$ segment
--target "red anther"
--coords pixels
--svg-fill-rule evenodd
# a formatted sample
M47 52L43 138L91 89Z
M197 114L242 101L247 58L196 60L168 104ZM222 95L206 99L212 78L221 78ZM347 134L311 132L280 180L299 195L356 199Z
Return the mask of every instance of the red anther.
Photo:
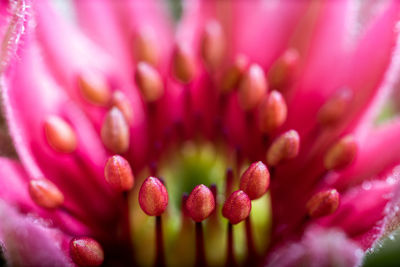
M115 155L110 157L107 162L104 169L104 174L106 180L114 190L122 192L123 191L129 191L133 187L134 181L134 177L130 166L127 160L122 157L123 156Z
M204 62L209 69L213 70L217 69L220 65L224 56L225 42L223 30L221 25L217 20L212 20L207 23L204 29L204 33L203 38L201 44L201 52L202 58Z
M194 221L199 222L203 221L211 215L215 208L215 200L212 192L209 188L202 184L196 186L192 191L189 196L186 202L186 208L188 211L190 216Z
M299 52L295 49L291 48L291 49L286 50L284 54L274 63L268 73L268 81L271 87L272 88L281 91L291 83L293 78L293 74L298 64L299 60Z
M140 62L137 66L135 75L135 79L138 86L145 101L149 102L153 102L159 99L163 95L164 91L164 86L160 75L156 69L149 64L144 62Z
M172 73L174 77L178 80L183 83L187 83L191 82L194 78L196 74L196 64L192 54L188 47L183 44L177 44L173 55L172 66Z
M282 95L277 91L272 91L263 101L260 107L260 128L262 132L269 133L274 131L278 128L285 122L287 115L287 108L286 103Z
M99 266L103 263L104 259L104 253L102 248L100 244L95 240L91 238L87 237L82 237L78 238L73 238L70 242L70 254L73 261L79 266L85 266L89 267L94 266Z
M247 57L243 55L239 54L238 57L237 55L233 64L227 71L224 75L221 82L221 89L223 93L227 93L238 87L241 79L248 66L249 63Z
M43 178L39 179L31 180L29 184L29 192L32 199L36 204L44 208L53 209L59 207L64 201L64 196L57 186L49 180Z
M140 206L145 213L150 216L160 216L164 212L167 207L168 203L168 193L164 185L158 178L152 177L148 177L143 183L140 189L139 194L139 202Z
M289 130L278 137L272 144L267 153L267 164L270 166L276 166L281 162L285 160L291 159L297 156L299 151L300 145L300 138L296 130Z
M263 97L267 92L268 88L268 84L263 70L260 66L256 64L252 64L247 70L244 75L240 83L238 93L239 103L243 110L250 110L257 106L260 102Z
M159 61L159 50L157 45L155 33L152 29L147 27L142 29L138 32L134 38L133 43L133 50L136 62L143 61L153 65L156 65Z
M330 215L336 211L339 205L340 196L336 189L331 189L329 190L323 191L316 194L307 202L306 207L308 214L311 218L318 218L324 216Z
M257 161L259 162L252 163L243 174L240 181L240 189L244 191L248 195L251 200L257 199L264 195L268 189L270 181L270 175L268 170L265 164L264 165L261 161Z
M47 141L52 148L57 151L63 153L71 153L76 149L77 145L77 138L75 132L70 125L70 124L60 117L53 115L46 118L44 122L44 128L45 134Z
M127 151L129 147L129 139L130 135L129 132L129 128L124 116L120 110L116 107L112 107L110 111L107 114L104 120L101 131L101 138L104 144L107 148L115 153L121 154Z
M353 161L356 156L357 152L357 145L352 135L347 135L339 140L338 142L331 146L325 155L324 160L324 164L327 170L339 170L344 168L350 165Z
M114 106L120 110L124 116L129 125L130 124L133 122L133 110L131 104L128 99L126 95L121 91L115 91L112 96L111 103L112 108Z
M351 102L353 96L353 92L350 89L346 88L340 91L326 102L321 108L318 113L318 122L323 126L332 126L339 122L342 117L344 117L345 113L347 110Z
M244 220L249 216L251 209L251 201L249 197L244 191L240 190L233 192L225 202L222 211L223 216L227 218L230 222L232 224L236 224Z
M78 80L78 85L80 89L81 93L85 99L94 104L101 106L105 106L109 103L111 95L111 91L107 82L100 74L96 74L91 72L86 72L79 75Z

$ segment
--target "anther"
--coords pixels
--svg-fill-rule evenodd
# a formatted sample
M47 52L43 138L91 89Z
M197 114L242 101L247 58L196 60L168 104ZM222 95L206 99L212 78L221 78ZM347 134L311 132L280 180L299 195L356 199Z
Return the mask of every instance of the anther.
M243 174L240 181L240 189L244 191L248 195L251 200L257 199L264 195L268 189L270 181L270 174L266 166L261 161L257 161L259 162L252 163Z
M215 208L215 200L212 192L209 188L202 184L196 186L192 191L189 196L186 202L186 208L190 216L194 221L199 222L203 221L211 215Z
M187 46L183 44L177 44L173 55L172 64L172 68L173 76L178 80L183 83L187 83L191 82L194 78L196 74L196 65L195 61L191 52Z
M236 224L244 220L249 216L251 209L251 201L249 197L244 191L240 190L233 192L225 202L222 211L222 215L226 218L228 219L231 224Z
M112 107L114 106L120 110L124 116L126 121L129 123L127 124L131 124L133 120L133 110L131 104L128 99L126 95L121 91L118 90L113 93L111 101L111 105Z
M260 128L262 132L269 133L274 131L280 127L285 121L287 116L287 108L286 103L282 95L277 91L272 91L263 101L260 107Z
M353 161L356 156L357 152L357 145L352 135L347 135L339 140L338 142L331 146L325 155L324 160L324 164L327 170L339 170L344 168L350 165Z
M78 79L78 83L81 93L85 99L94 104L101 106L105 106L110 102L111 92L109 86L106 81L101 75L87 72L79 75Z
M316 194L306 203L306 207L308 215L312 218L317 218L329 215L335 212L337 209L339 205L340 196L336 189L331 189L329 190L323 191Z
M152 216L160 216L164 212L167 207L168 203L168 193L164 185L158 178L152 177L148 177L143 183L140 189L139 194L139 203L141 208L147 215Z
M121 154L127 151L129 147L129 128L124 116L120 110L116 107L112 107L110 111L107 114L104 120L101 131L101 136L103 143L107 148L115 153Z
M44 208L51 209L58 208L64 201L64 197L62 193L55 184L50 181L46 179L42 178L43 179L35 179L30 181L29 186L29 193L33 201L38 205Z
M140 62L137 66L135 75L135 79L138 86L145 101L149 102L153 102L157 100L162 96L164 92L164 88L162 80L160 75L156 69L149 64L144 62Z
M70 241L70 254L73 261L79 266L99 266L103 263L104 259L104 253L102 248L100 244L95 240L91 238L87 237L81 237L79 238L75 238Z
M223 30L220 23L218 21L212 20L206 24L203 37L201 44L201 52L202 58L205 64L209 69L213 70L217 69L220 65L224 55L225 43Z
M120 192L125 191L129 191L133 187L134 181L134 177L130 166L127 160L122 157L123 156L115 155L110 157L107 162L105 166L104 171L105 178L108 183L115 190Z
M291 159L297 156L299 151L300 145L300 138L296 130L289 130L278 137L272 144L268 150L267 155L267 164L270 166L275 166L285 160Z
M272 88L281 91L287 87L292 81L293 77L293 73L299 61L299 52L295 49L291 48L284 52L284 53L272 66L268 73L268 81L271 87Z
M156 39L154 31L149 28L144 28L137 33L134 39L133 44L134 54L136 62L143 61L153 65L157 64L159 60L159 52L158 48L156 44Z
M257 106L260 102L263 97L267 92L268 86L266 78L263 70L260 66L256 64L252 64L247 70L244 75L240 83L238 93L239 103L243 110L250 110Z
M223 93L227 93L231 91L239 86L239 83L249 64L248 59L247 57L241 54L240 54L238 55L237 55L234 62L232 66L227 70L222 79L221 85L221 89Z
M321 108L318 113L318 122L323 126L332 126L339 122L344 115L347 110L352 99L353 92L347 88L340 91L325 103Z
M45 134L47 141L52 148L57 151L63 153L71 153L76 149L77 145L77 138L75 132L68 122L58 116L53 115L46 118L44 124L44 128Z

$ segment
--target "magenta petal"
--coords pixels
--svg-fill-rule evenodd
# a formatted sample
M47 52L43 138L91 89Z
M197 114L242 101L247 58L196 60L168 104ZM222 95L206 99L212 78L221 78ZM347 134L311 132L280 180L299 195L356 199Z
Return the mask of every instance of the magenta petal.
M304 13L310 2L306 0L302 1L290 1L274 2L268 3L264 1L255 0L253 1L232 1L233 14L236 20L232 21L233 27L232 33L233 39L234 53L243 53L248 56L250 60L255 62L268 69L273 62L288 48L290 39L294 32L302 14Z
M287 244L283 247L272 253L266 265L270 267L275 266L287 267L304 266L314 267L343 266L353 267L358 266L361 262L361 258L363 254L362 250L352 241L348 239L344 233L337 230L329 229L325 229L314 226L307 229L301 241Z
M4 251L7 262L10 266L73 266L65 246L69 238L57 229L51 229L47 227L39 220L20 215L12 208L3 202L0 202L0 215L1 223L0 228L1 242L4 247Z
M360 241L360 245L364 248L368 248L378 236L372 237L367 234L370 232L376 233L376 228L380 226L385 215L385 207L389 202L396 184L389 180L385 180L383 181L376 181L366 182L361 185L350 190L342 194L340 206L336 212L327 218L322 220L322 225L332 227L339 227L351 237ZM370 237L368 239L364 238L360 239L360 236Z
M46 68L42 65L33 39L24 38L24 49L19 51L19 61L13 63L7 73L3 75L2 92L6 116L12 137L13 137L16 149L30 177L35 178L45 177L52 180L59 186L66 197L66 205L81 212L90 217L90 213L96 214L91 220L99 217L108 220L107 215L114 213L112 194L102 176L104 163L106 162L107 156L98 135L86 117L50 77ZM47 142L44 132L43 123L48 115L57 115L63 118L71 124L76 133L79 145L74 153L61 155L51 148ZM86 212L81 211L86 208ZM28 26L27 30L31 30Z

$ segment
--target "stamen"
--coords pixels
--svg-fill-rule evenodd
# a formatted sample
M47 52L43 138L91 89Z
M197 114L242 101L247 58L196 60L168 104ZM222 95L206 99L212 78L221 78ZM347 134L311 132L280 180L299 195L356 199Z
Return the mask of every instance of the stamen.
M266 166L260 161L250 165L246 171L242 175L240 183L240 189L244 191L249 197L252 200L260 198L264 194L265 194L269 186L270 180L270 175Z
M181 82L186 84L191 82L194 78L196 74L196 66L195 61L189 49L186 45L182 44L177 44L173 55L172 68L173 76L178 80Z
M152 216L160 216L164 212L167 207L169 198L168 197L168 193L164 185L158 178L152 177L148 177L143 183L140 189L139 194L139 203L141 208L147 215Z
M281 91L285 89L286 87L290 85L293 79L293 75L294 71L298 64L299 60L299 52L295 49L291 48L286 51L272 66L268 74L268 81L271 87L272 88Z
M226 218L228 219L231 224L237 224L245 219L249 216L251 209L251 201L249 197L244 191L240 190L233 192L225 202L222 211L222 215Z
M308 214L311 218L317 218L329 215L333 213L337 210L339 203L340 194L334 189L330 189L330 190L323 191L316 194L307 202L306 207Z
M285 121L287 116L287 108L286 103L282 95L277 91L273 91L265 98L260 107L260 129L262 132L269 133L274 131L280 127Z
M60 206L64 201L64 196L57 186L49 180L43 178L41 179L35 179L30 181L29 186L29 193L33 201L38 205L44 208L50 209L54 209Z
M285 160L291 159L297 156L299 151L300 143L300 138L296 130L289 130L278 137L272 144L267 153L267 162L269 166L275 166Z
M84 98L90 102L97 105L105 106L110 102L111 92L106 80L102 76L98 74L86 72L78 76L78 84L81 92Z
M215 208L215 200L212 192L209 188L202 184L196 186L192 191L189 196L186 202L186 207L192 219L197 222L201 222L207 218L211 215Z
M227 258L225 266L228 267L236 267L237 265L234 255L234 247L233 230L233 226L229 221L228 224L228 232L227 239L228 237L227 246Z
M233 179L234 177L232 168L228 168L226 172L225 190L225 198L229 198L228 197L231 193L233 190Z
M345 115L345 113L351 102L353 96L353 92L347 88L342 90L326 102L321 108L318 113L318 122L323 126L332 126L339 122L341 118Z
M339 170L344 168L350 165L353 161L357 153L357 145L352 135L347 135L341 139L330 148L325 155L324 160L324 164L327 170Z
M213 21L208 22L204 29L204 33L201 45L201 52L202 58L204 62L209 69L213 70L217 69L220 65L224 56L225 42L223 30L220 23L215 20L211 20Z
M239 103L243 110L247 111L252 109L258 105L263 97L267 92L268 86L266 78L263 70L260 66L256 64L252 64L245 73L240 83L238 93Z
M105 178L106 180L114 190L121 192L124 191L129 191L133 187L134 181L134 177L130 166L127 160L122 157L123 156L115 155L110 157L107 162L104 171Z
M79 238L75 238L70 241L70 254L73 261L79 266L99 266L103 263L104 259L104 253L102 248L100 244L95 240L91 238L87 237L81 237Z
M149 27L141 29L135 37L133 43L134 47L133 47L135 58L137 62L142 61L146 62L153 65L157 64L159 60L159 50L157 46L156 37L154 31Z
M205 254L204 240L204 236L203 231L202 222L196 222L196 260L194 266L197 267L203 267L207 266Z
M47 141L52 148L57 151L63 153L71 153L76 149L77 145L77 138L75 132L68 122L58 116L52 115L47 118L44 123L44 128L45 134Z
M222 79L221 85L221 89L223 93L227 93L238 87L240 81L249 64L247 57L243 55L239 54L235 59L233 66L230 67L224 75Z
M165 266L164 244L162 225L162 217L160 216L156 216L156 258L154 266L161 267Z
M129 147L129 128L127 123L121 111L117 107L113 107L107 114L103 123L101 131L101 136L103 143L107 148L115 153L121 154L127 151Z
M120 110L124 116L125 119L130 125L133 121L133 110L131 104L128 99L126 95L121 91L115 91L112 96L111 102L111 106L114 107L114 106Z
M137 66L136 70L135 79L145 101L149 102L153 102L157 100L162 96L164 92L164 88L162 80L160 75L156 69L147 63L141 61Z

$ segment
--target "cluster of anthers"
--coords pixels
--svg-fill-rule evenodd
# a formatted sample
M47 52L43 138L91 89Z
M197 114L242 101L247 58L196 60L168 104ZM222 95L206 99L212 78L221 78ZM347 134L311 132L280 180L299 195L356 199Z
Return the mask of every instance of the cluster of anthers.
M226 255L226 266L234 266L238 264L234 251L233 225L245 221L247 252L245 263L250 264L260 262L260 255L255 248L250 215L253 201L265 195L274 176L274 170L282 162L293 159L298 155L300 147L300 137L294 129L278 134L276 130L283 125L287 116L287 106L282 92L289 87L300 56L295 49L289 49L280 57L266 74L258 64L249 62L245 55L238 55L231 66L220 73L219 68L225 52L224 35L218 22L213 21L205 27L199 53L215 90L212 94L216 95L218 109L211 120L203 116L208 112L200 112L193 110L190 86L197 74L195 59L184 44L176 44L171 61L171 72L176 81L183 85L183 117L161 131L164 126L162 113L158 107L167 89L157 66L158 55L157 46L148 34L140 33L136 38L134 44L134 53L137 63L134 79L147 109L146 117L148 124L148 155L143 155L144 164L150 172L146 179L137 179L142 182L138 195L138 203L145 214L155 217L156 257L153 262L156 266L166 265L165 257L162 218L162 214L167 210L169 199L167 186L159 172L161 154L190 140L197 140L199 133L217 146L223 142L225 151L232 151L235 159L230 163L226 173L223 195L222 215L228 220ZM131 105L122 91L112 91L107 83L101 76L86 73L79 76L78 83L82 96L92 104L108 109L101 128L101 138L105 147L116 155L109 158L104 169L105 179L111 188L128 196L128 192L132 191L140 169L124 155L130 149L130 125L135 118ZM202 222L214 214L218 203L217 187L213 185L207 186L200 184L195 187L190 194L182 197L181 216L192 219L195 223L196 266L206 266L206 260ZM61 117L51 116L44 123L45 136L51 148L62 153L73 153L78 145L76 133L71 125ZM97 266L103 263L105 256L101 245L95 239L88 237L77 237L70 242L70 254L75 263L81 266ZM32 198L38 205L50 209L54 209L62 206L64 199L62 192L51 182L45 178L30 181L29 191ZM329 149L323 162L327 170L334 170L346 167L354 159L357 148L351 136L345 136ZM332 214L337 209L340 197L334 188L316 194L307 202L306 209L308 214L304 221ZM243 139L243 143L234 143L225 124L230 99L236 99L246 119L246 123L241 130L247 138ZM347 95L342 93L335 96L322 107L318 115L320 125L332 125L342 116L349 99ZM241 176L240 173L247 162L253 162ZM202 127L207 119L211 127ZM268 93L268 86L275 90Z

